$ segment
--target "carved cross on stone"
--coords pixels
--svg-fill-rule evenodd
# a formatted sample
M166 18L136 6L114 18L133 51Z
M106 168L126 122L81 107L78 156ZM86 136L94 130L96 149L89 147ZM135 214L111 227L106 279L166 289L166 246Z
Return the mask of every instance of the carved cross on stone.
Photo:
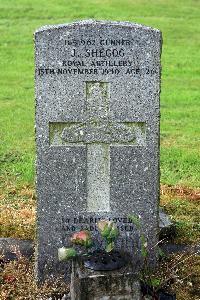
M145 142L145 122L117 122L111 114L109 101L110 97L109 92L109 83L105 82L86 82L86 97L84 122L50 122L50 145L55 146L59 145L74 146L87 146L87 208L88 212L110 212L110 145L126 146L135 145L144 146Z

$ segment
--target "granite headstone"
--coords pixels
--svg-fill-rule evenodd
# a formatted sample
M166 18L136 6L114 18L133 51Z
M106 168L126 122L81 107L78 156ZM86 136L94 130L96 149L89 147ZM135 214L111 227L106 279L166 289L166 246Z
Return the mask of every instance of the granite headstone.
M156 244L158 231L159 175L159 116L160 75L161 35L160 30L128 22L95 21L89 20L54 26L44 26L35 32L35 61L36 107L37 181L37 270L38 278L42 279L49 275L59 275L62 271L62 266L57 259L57 248L68 245L69 238L73 233L82 229L88 229L96 236L96 222L103 218L113 220L119 228L120 236L117 247L128 251L136 258L139 247L138 230L129 217L133 215L140 218L143 231L147 238L149 247Z

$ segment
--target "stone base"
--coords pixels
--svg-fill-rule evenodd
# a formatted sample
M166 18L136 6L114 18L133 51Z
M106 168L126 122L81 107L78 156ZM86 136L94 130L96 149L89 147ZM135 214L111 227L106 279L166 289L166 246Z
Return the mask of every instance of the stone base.
M118 270L110 271L95 271L88 269L84 267L81 261L77 261L72 263L72 271L70 292L71 296L71 300L140 300L141 298L140 283L135 274L129 266L124 267Z

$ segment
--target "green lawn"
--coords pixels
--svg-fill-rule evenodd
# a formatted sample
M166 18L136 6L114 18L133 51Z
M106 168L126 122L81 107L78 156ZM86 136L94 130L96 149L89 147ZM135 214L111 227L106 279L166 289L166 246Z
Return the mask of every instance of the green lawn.
M0 98L1 102L0 111L0 173L3 188L9 184L18 187L22 185L34 183L34 161L35 157L34 140L34 58L33 35L34 30L43 25L70 22L74 20L92 18L110 20L126 20L144 24L160 29L163 33L162 72L161 117L161 183L165 184L180 185L191 187L199 187L200 157L199 151L200 145L200 111L198 104L200 92L200 57L199 53L200 45L200 2L196 0L115 0L8 0L0 0Z

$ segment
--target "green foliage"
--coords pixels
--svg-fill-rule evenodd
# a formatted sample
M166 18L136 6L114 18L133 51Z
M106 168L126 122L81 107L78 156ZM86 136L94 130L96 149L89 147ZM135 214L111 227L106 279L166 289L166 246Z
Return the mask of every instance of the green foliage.
M102 238L103 237L107 239L109 236L111 231L111 227L109 227L106 223L104 230L101 231Z
M110 252L114 249L115 245L113 241L110 241L109 243L108 241L105 248L106 252Z
M141 229L141 224L139 216L135 215L129 215L129 217L132 222L137 228L138 230Z
M61 247L63 248L59 248L58 251L58 257L59 261L67 261L76 257L77 255L77 251L73 248L69 248Z
M144 259L146 259L148 256L147 242L146 238L142 233L140 237L141 241L141 254Z
M151 278L151 283L150 281L151 285L152 286L156 288L159 287L160 283L161 283L161 279L157 278Z
M149 253L148 244L146 236L143 234L142 229L142 225L139 216L133 214L129 217L135 225L138 231L140 238L141 250L140 248L142 259L143 257L143 263L140 274L140 279L146 286L146 284L153 288L153 291L159 288L161 283L161 279L155 275L149 260L150 260ZM157 252L158 250L158 255L160 258L164 258L165 256L162 250L158 247L156 247Z
M158 255L158 257L162 259L166 257L165 253L163 251L160 247L157 247Z
M115 223L111 221L106 220L102 220L98 222L97 225L101 235L104 239L106 244L105 250L108 252L112 251L114 248L114 243L117 238L119 234L119 232L117 228Z

